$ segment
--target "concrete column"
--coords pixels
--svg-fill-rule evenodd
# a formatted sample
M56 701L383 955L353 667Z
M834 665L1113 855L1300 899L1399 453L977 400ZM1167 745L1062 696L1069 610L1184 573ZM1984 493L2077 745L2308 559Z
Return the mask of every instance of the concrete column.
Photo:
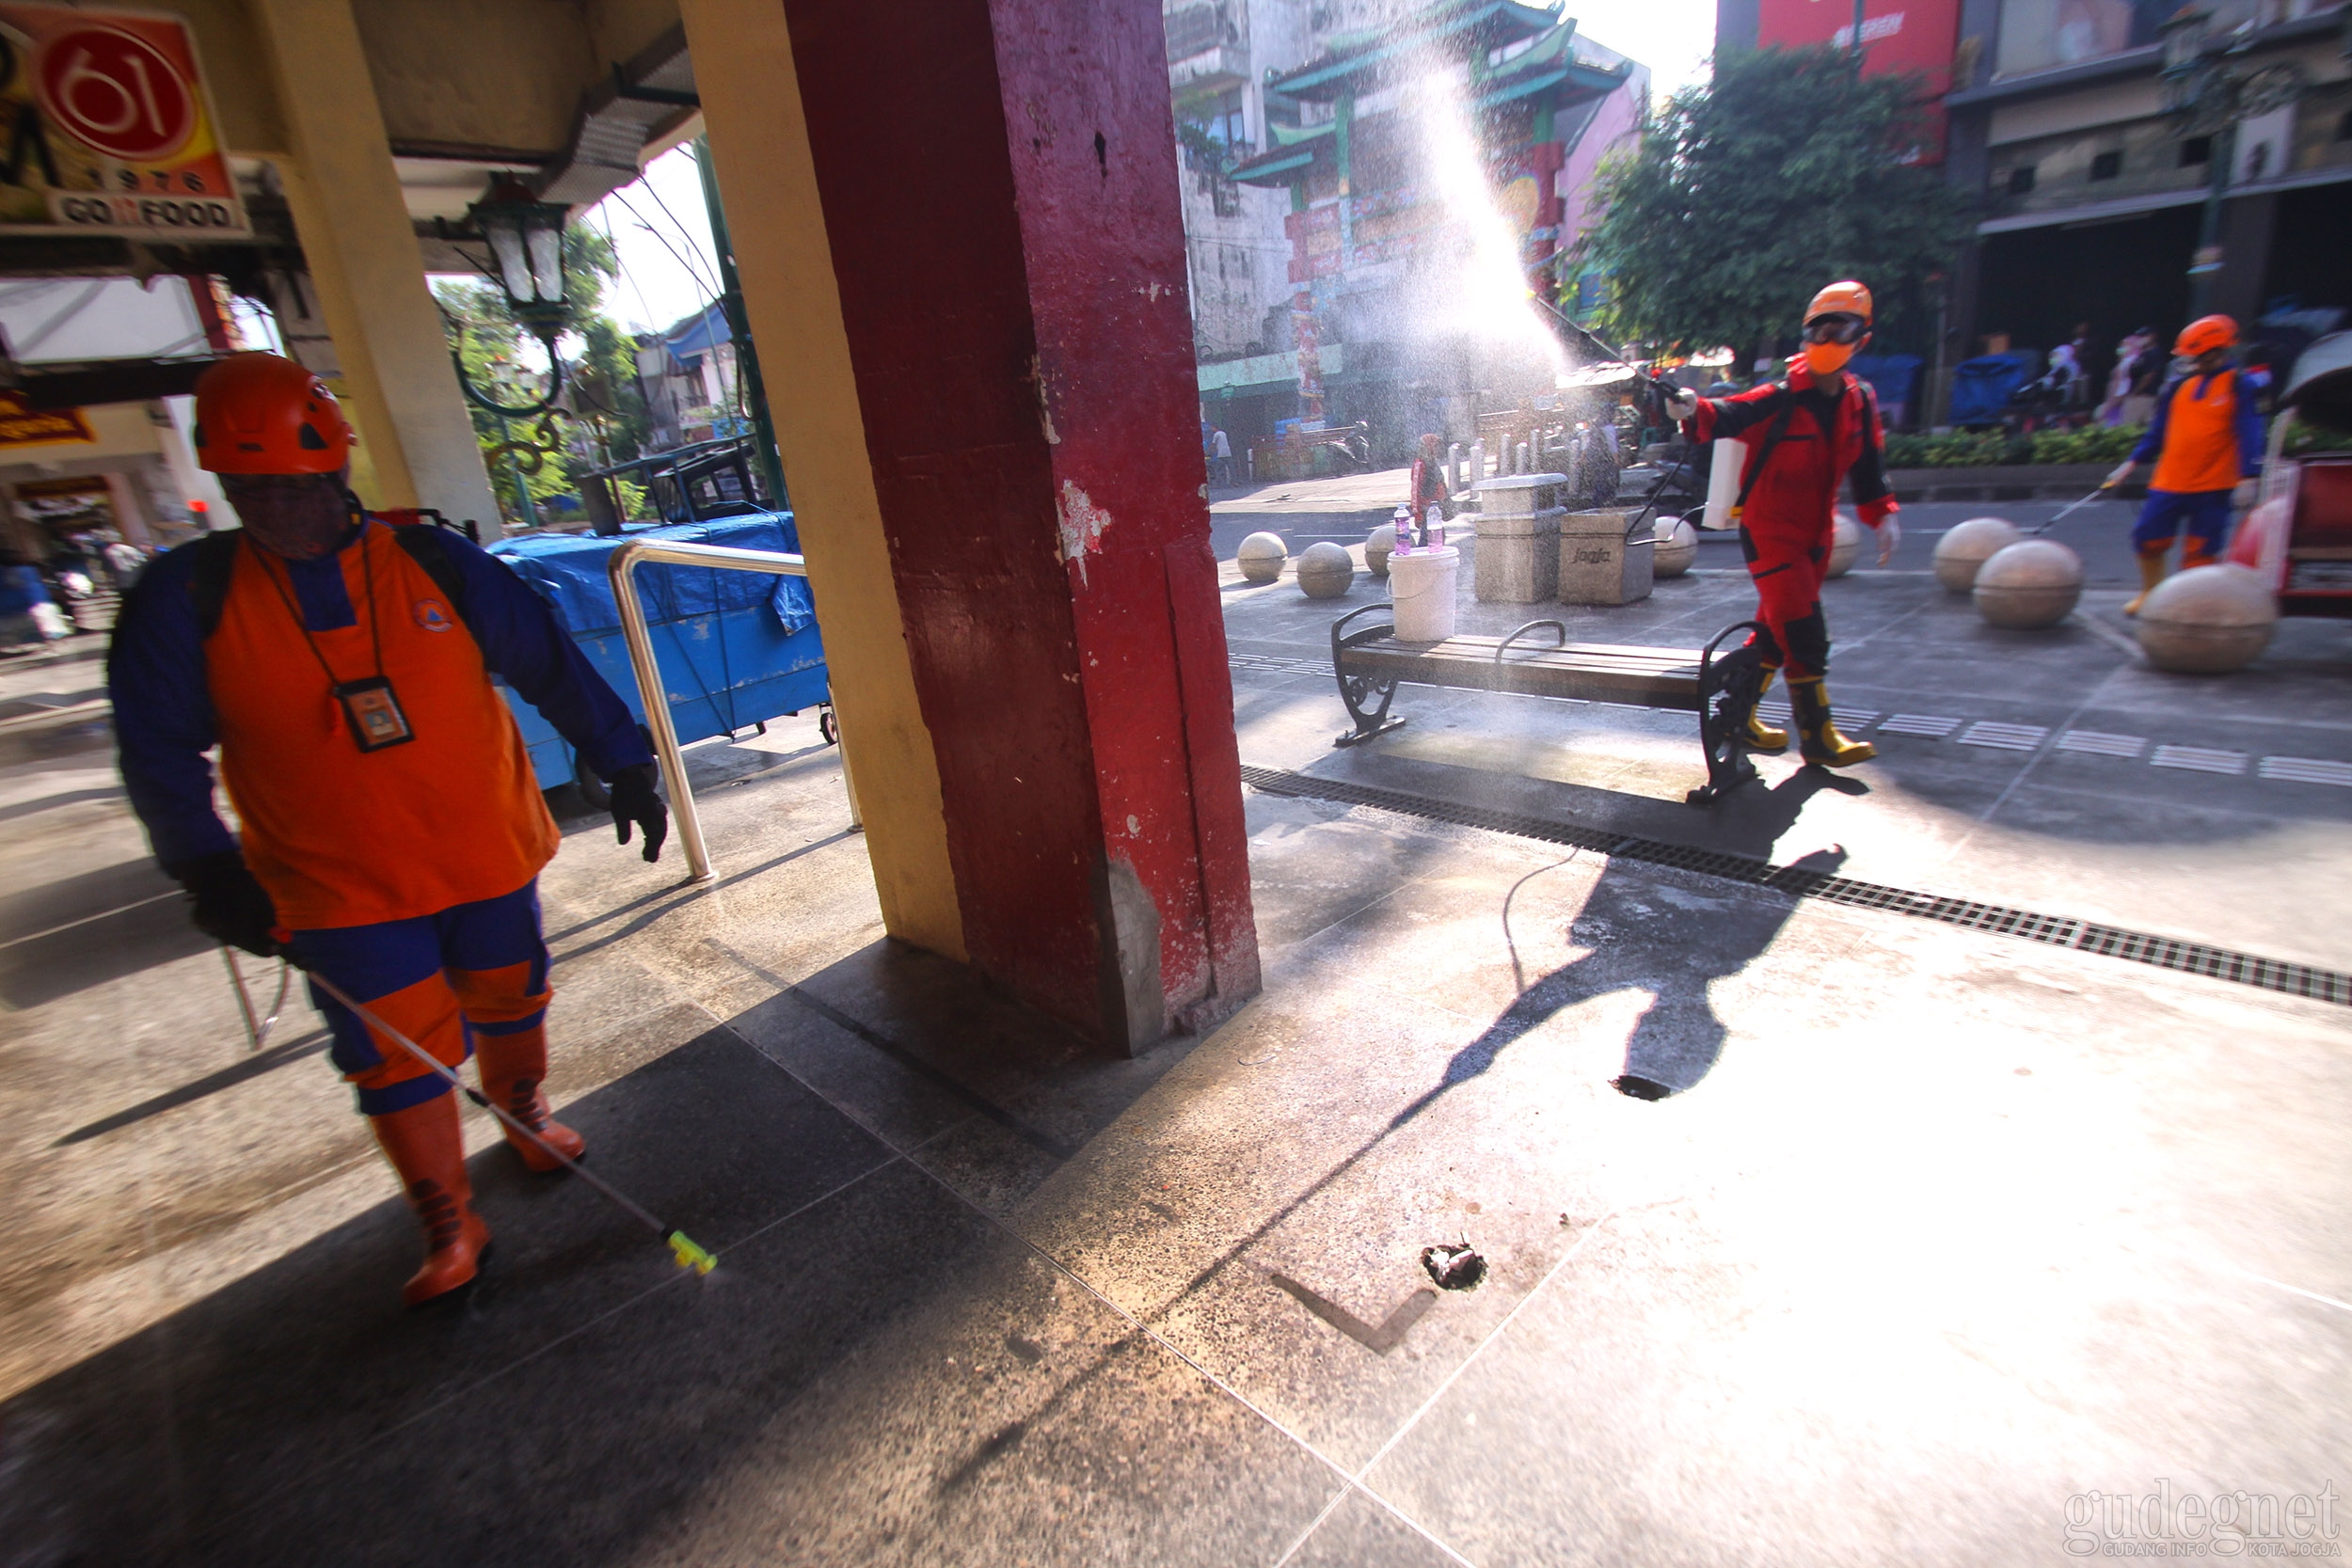
M2280 198L2276 191L2231 198L2224 208L2223 265L2213 291L2214 309L2237 320L2242 325L2251 322L2260 312L2265 302L2264 287L2273 246Z
M896 766L852 758L880 879L903 878L892 932L950 951L914 929L919 920L1020 997L1119 1050L1146 1048L1167 1028L1205 1024L1259 988L1229 676L1206 511L1175 160L1158 6L1150 0L687 0L682 8L754 330L777 365L776 423L850 736L890 729ZM957 288L942 296L931 252L909 242L903 191L925 189L928 225L957 235ZM935 905L945 863L953 918Z
M266 44L291 158L278 169L342 372L339 386L363 440L354 474L364 499L378 506L436 506L453 518L474 518L495 537L499 516L406 212L349 0L251 0L250 10Z
M142 487L135 476L121 472L108 472L105 477L110 503L118 530L126 542L143 548L151 548L155 542L147 499L138 493Z

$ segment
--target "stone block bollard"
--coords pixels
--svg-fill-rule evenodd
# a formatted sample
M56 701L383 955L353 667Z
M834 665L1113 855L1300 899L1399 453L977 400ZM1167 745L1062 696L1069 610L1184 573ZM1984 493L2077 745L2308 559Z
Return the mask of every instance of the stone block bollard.
M1446 462L1450 494L1459 494L1465 486L1463 467L1464 450L1460 442L1449 444Z
M1560 518L1558 599L1565 604L1620 605L1648 597L1653 588L1656 541L1654 526L1645 522L1635 538L1627 538L1627 529L1642 512L1635 507L1567 512Z
M1473 562L1473 594L1479 602L1518 604L1550 601L1558 591L1560 520L1565 511L1560 499L1565 476L1556 473L1535 473L1484 480L1478 485L1480 507Z

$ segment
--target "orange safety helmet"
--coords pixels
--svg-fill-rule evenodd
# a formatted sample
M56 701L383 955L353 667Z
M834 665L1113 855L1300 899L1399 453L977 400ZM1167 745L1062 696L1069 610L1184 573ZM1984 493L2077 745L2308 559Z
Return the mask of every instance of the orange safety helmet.
M1873 300L1869 289L1858 281L1842 280L1826 286L1816 294L1806 309L1804 320L1807 324L1824 315L1843 313L1859 316L1866 324L1873 320Z
M261 475L333 474L344 467L357 438L341 412L338 401L316 375L296 362L266 352L237 353L207 369L197 381L194 446L200 468L219 473Z
M2233 345L2237 340L2237 325L2233 318L2222 314L2213 314L2196 320L2183 329L2176 340L2173 352L2177 356L2193 357Z

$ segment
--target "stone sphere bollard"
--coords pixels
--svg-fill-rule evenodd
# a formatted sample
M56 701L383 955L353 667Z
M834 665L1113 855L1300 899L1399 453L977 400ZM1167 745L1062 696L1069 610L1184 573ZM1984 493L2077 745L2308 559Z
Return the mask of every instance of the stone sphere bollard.
M2233 563L2195 567L2166 579L2149 594L2137 619L2138 640L2150 661L2158 668L2178 673L2220 673L2241 670L2262 653L2273 636L2279 617L2276 598L2258 573Z
M1353 560L1346 548L1335 542L1326 540L1311 545L1300 557L1295 572L1296 581L1301 591L1310 598L1327 599L1343 596L1352 586L1355 571Z
M1365 556L1369 574L1375 579L1387 578L1389 569L1389 559L1394 549L1396 533L1395 525L1391 523L1378 526L1370 531L1365 542Z
M1976 576L1972 597L1979 612L1989 625L2009 628L2042 628L2056 626L2071 614L2078 602L2084 576L2080 559L2067 546L2046 539L2023 539L1999 550L1984 562Z
M2009 521L1994 517L1978 517L1956 525L1940 539L1933 552L1933 568L1941 584L1950 592L1964 594L1972 591L1978 571L1985 560L2020 538L2019 531Z
M1696 531L1690 522L1677 517L1661 517L1657 522L1652 572L1656 578L1674 578L1685 575L1695 562L1698 546Z
M1267 584L1278 579L1288 558L1287 546L1279 535L1262 531L1250 535L1243 540L1237 550L1236 562L1246 579L1253 584Z
M1849 573L1860 559L1869 533L1854 515L1843 509L1835 512L1832 545L1826 564L1825 577L1832 578L1841 578Z

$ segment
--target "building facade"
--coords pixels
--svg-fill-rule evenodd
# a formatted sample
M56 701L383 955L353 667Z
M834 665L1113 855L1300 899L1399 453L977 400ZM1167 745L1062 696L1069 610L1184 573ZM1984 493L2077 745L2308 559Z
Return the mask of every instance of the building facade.
M1967 68L1949 96L1952 178L1981 198L1976 243L1956 271L1947 349L1955 357L2004 347L2045 350L2085 329L2100 354L2133 328L2153 325L2166 340L2200 309L2222 310L2244 322L2352 306L2352 71L2344 57L2344 8L2296 0L2219 0L2206 10L2208 37L2228 40L2227 70L2283 86L2285 100L2217 135L2168 114L2161 26L2182 8L2157 0L1965 0L1958 54ZM2220 184L2217 245L2204 246L2203 211Z
M1599 158L1637 133L1647 96L1647 71L1585 38L1558 12L1500 0L1297 5L1254 0L1248 5L1171 8L1167 15L1182 150L1204 417L1230 432L1237 451L1290 420L1366 426L1375 459L1401 459L1424 430L1468 438L1479 411L1550 390L1551 359L1524 335L1501 342L1471 321L1482 309L1521 313L1526 278L1574 240Z

